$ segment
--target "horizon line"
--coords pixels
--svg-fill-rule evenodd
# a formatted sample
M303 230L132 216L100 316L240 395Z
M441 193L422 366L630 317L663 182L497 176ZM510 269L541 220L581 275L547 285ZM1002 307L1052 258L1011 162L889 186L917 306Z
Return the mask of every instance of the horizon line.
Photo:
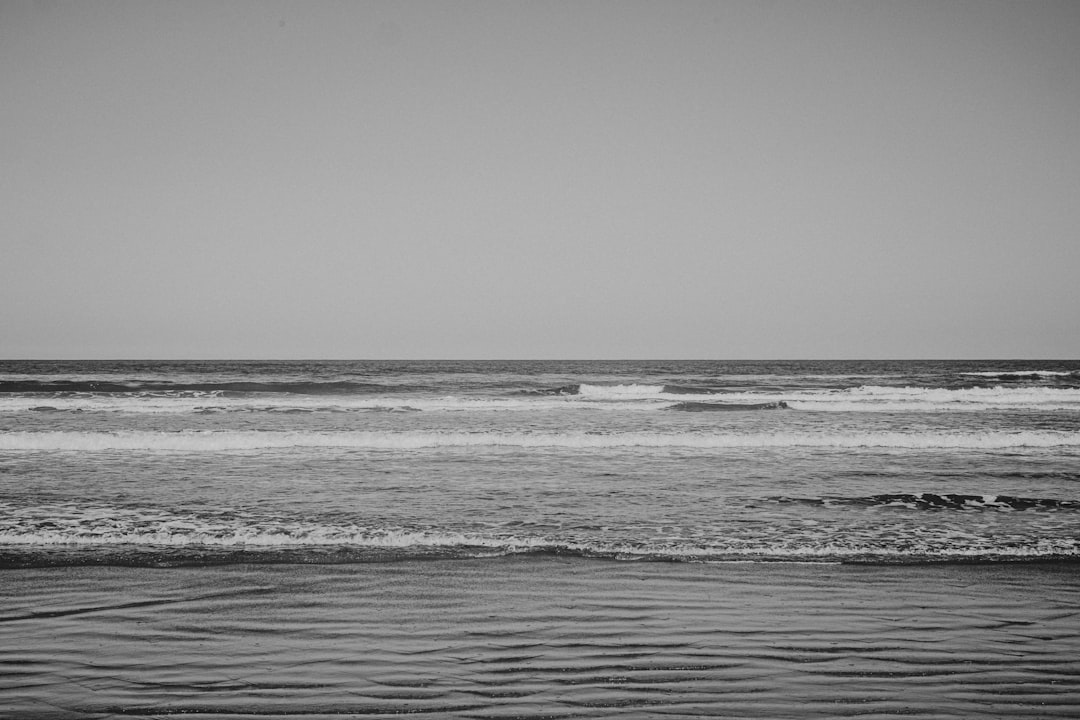
M949 356L929 357L686 357L445 357L318 357L312 356L278 357L78 357L14 357L0 358L0 362L992 362L1079 362L1080 358L1056 357L973 357Z

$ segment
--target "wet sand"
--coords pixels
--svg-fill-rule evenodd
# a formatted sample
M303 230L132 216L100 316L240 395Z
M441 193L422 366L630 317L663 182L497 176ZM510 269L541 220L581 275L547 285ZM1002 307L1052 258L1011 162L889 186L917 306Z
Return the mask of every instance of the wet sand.
M425 561L344 565L256 565L186 568L65 567L0 571L0 714L7 718L164 717L364 717L569 718L738 717L755 718L863 718L1080 717L1080 574L1076 565L843 566L839 565L634 563L555 557L514 557L483 560Z

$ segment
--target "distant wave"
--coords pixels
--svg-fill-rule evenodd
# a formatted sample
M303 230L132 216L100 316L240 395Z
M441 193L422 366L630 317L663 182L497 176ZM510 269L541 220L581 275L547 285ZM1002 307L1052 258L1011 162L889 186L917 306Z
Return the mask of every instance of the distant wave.
M763 403L733 403L711 402L681 402L666 408L672 410L694 412L737 411L789 409L789 405L783 401Z
M978 449L987 450L1020 447L1048 448L1080 447L1080 432L1050 431L925 433L875 432L825 433L782 432L661 434L640 432L603 434L588 432L547 433L499 432L301 432L269 431L193 431L171 432L130 431L116 432L21 432L0 433L0 450L19 451L101 451L105 450L211 452L238 450L303 448L412 449L460 447L557 448L697 448L701 449L781 447L949 449Z
M221 413L352 413L406 411L452 412L529 412L578 409L624 411L652 411L663 407L665 403L657 400L629 401L622 403L597 402L583 397L544 397L517 395L497 396L435 396L419 394L359 394L350 396L252 395L241 396L133 393L124 395L69 395L61 397L34 395L0 396L0 412L109 412L146 414Z
M993 371L980 371L962 372L957 374L967 377L978 377L1002 381L1037 380L1047 379L1056 380L1071 380L1080 381L1080 373L1073 371L1027 370L995 370Z
M553 395L578 395L602 399L651 398L666 395L709 395L723 393L723 390L698 386L688 386L665 384L634 383L628 384L603 384L581 383L566 385L541 391L540 394Z
M872 385L835 389L799 389L763 391L746 391L654 384L603 385L582 383L546 390L539 394L603 401L665 400L687 403L686 395L710 396L710 401L717 396L722 396L724 402L749 404L787 402L795 409L833 410L862 410L901 409L981 409L988 407L1040 406L1045 405L1080 407L1080 388L1065 387L1019 386L970 387L960 388Z
M378 392L386 393L414 389L407 386L391 386L373 383L363 383L350 381L298 382L279 381L263 382L234 381L202 383L189 383L145 380L121 382L102 380L23 380L0 380L0 393L172 393L180 395L200 394L205 395L235 393L279 393L305 395L343 395Z
M1035 408L1047 410L1080 409L1080 389L1072 388L1029 387L941 388L874 386L862 386L856 388L819 392L794 392L785 396L791 407L799 410L855 412L880 412L911 411L915 412L972 411L991 409L1006 409Z
M126 391L95 391L55 391L56 383L36 384L36 392L0 392L0 411L60 411L170 413L201 412L281 412L285 411L336 412L397 409L437 411L524 411L580 409L658 410L667 408L687 410L724 409L713 405L765 406L784 403L793 410L821 412L967 412L997 409L1080 410L1080 388L1019 385L965 388L866 386L842 389L811 389L763 391L722 391L644 384L604 385L580 384L542 391L501 391L497 394L461 393L436 394L419 386L376 385L357 383L231 383L171 385L167 383L123 385Z

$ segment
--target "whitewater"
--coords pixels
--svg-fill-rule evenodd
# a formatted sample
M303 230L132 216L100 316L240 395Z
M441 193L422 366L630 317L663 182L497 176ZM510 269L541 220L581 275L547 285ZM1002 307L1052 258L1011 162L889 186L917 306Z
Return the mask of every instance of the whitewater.
M635 433L606 434L598 432L543 433L327 432L304 433L275 431L194 431L160 432L131 431L110 433L11 432L0 437L0 450L47 451L92 451L111 450L197 452L201 453L240 450L297 448L352 449L412 449L462 447L483 448L688 448L711 449L738 448L924 448L984 449L1080 447L1080 434L1064 431L1017 431L955 433L855 432L838 434L814 433L736 433L726 434L695 432L675 434Z

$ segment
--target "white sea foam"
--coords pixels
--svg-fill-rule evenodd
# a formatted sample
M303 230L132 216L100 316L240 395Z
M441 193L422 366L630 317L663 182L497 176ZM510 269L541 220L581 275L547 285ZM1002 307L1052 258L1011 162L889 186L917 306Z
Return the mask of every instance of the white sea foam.
M822 411L886 412L906 411L910 412L973 411L992 409L1014 410L1023 409L1058 410L1080 409L1080 389L1035 387L1031 388L996 387L988 388L962 388L958 389L878 386L863 386L858 388L820 392L800 392L787 395L786 400L792 409Z
M232 548L252 547L275 548L322 546L356 546L372 548L449 547L485 547L515 550L543 546L543 539L493 535L445 530L429 530L394 527L373 527L350 523L326 524L259 517L246 513L206 517L157 509L139 509L102 505L83 505L69 502L20 507L0 501L0 545L42 546L71 545L144 545L181 547L193 545Z
M647 399L668 397L664 385L640 384L618 385L604 385L582 384L578 386L578 394L585 398L597 400L604 400Z
M0 451L136 451L213 452L267 449L318 448L408 450L461 447L554 448L696 448L701 449L795 447L850 448L941 448L989 450L1016 447L1080 447L1080 433L1063 431L975 432L861 432L839 433L771 432L749 433L703 432L672 434L638 432L605 434L588 432L547 433L499 432L370 432L200 431L166 432L127 431L123 432L15 432L0 435Z
M452 547L475 547L500 548L512 551L542 547L545 543L540 539L501 538L454 532L395 530L378 531L353 527L310 527L224 528L211 525L164 522L153 528L133 528L124 526L21 530L15 528L0 530L0 545L25 546L53 546L144 545L174 547L201 546L232 548L278 548L324 546L351 546L371 548Z
M326 547L407 551L423 548L442 548L468 555L478 548L507 553L549 550L630 558L665 557L706 560L718 558L851 559L867 557L904 559L913 557L960 558L1008 556L1020 559L1053 556L1076 556L1080 551L1080 541L1073 537L1033 538L1021 543L1009 538L1001 543L986 535L950 531L930 533L913 528L913 533L899 536L887 529L880 537L828 535L806 528L782 538L724 537L678 541L656 537L642 537L632 542L611 538L579 539L437 529L368 526L350 523L324 524L272 517L262 518L246 514L207 517L168 511L70 503L56 503L20 508L0 501L0 545L25 548L48 547L85 548L103 546L149 547L179 549L190 547L236 550L290 550Z
M532 412L550 410L625 410L654 411L685 401L743 404L787 402L791 409L824 412L910 412L973 411L996 409L1080 410L1080 389L1039 387L937 388L869 386L838 390L805 390L703 394L667 391L664 385L585 385L580 385L578 395L553 396L513 395L498 397L399 395L350 395L230 397L213 392L94 394L50 396L20 395L0 396L0 412L61 411L164 414L210 412L280 412L287 411L330 412L358 412L384 410L419 410L431 412Z

